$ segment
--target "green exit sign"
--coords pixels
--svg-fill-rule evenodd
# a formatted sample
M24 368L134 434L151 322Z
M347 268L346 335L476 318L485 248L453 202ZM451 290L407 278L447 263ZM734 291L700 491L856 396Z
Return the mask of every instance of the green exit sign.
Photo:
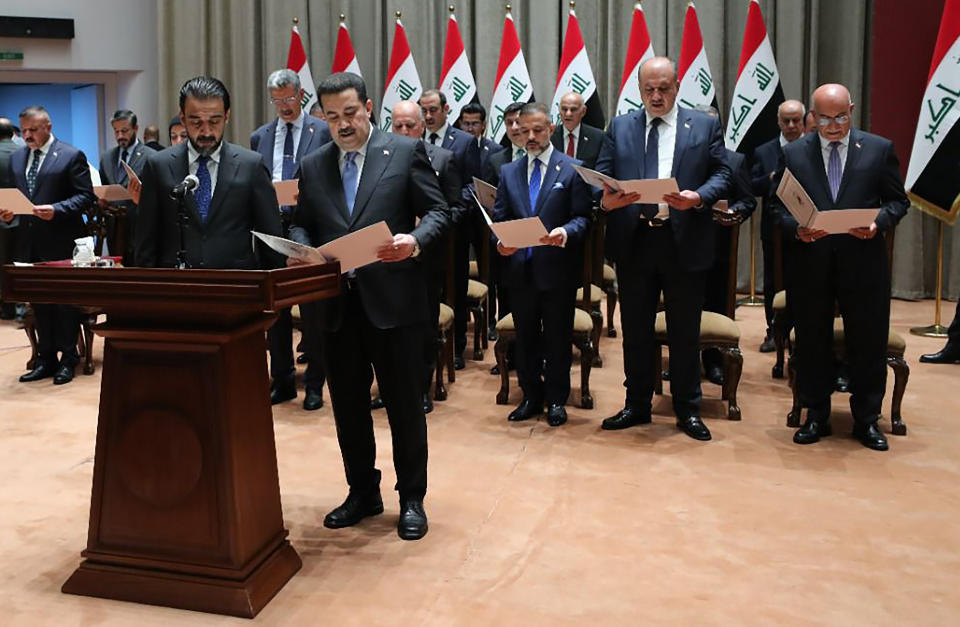
M24 56L23 52L17 51L0 51L0 60L4 61L17 60L23 60Z

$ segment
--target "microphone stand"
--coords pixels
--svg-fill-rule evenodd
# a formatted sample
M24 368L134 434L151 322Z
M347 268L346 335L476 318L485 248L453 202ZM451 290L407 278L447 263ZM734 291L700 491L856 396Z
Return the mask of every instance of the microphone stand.
M190 269L187 259L185 245L185 231L188 218L185 205L185 198L188 192L184 189L182 192L179 190L171 190L171 197L177 200L177 221L179 240L179 248L176 256L178 269Z

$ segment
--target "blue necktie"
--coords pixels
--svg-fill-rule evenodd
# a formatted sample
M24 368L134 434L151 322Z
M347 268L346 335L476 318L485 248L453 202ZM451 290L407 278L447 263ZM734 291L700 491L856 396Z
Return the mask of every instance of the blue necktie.
M197 210L202 222L206 222L211 201L212 193L212 181L207 165L210 157L204 156L198 157L197 176L199 183L194 196Z
M840 142L835 141L830 143L831 150L828 163L828 178L832 199L836 202L842 176L842 169L839 152Z
M542 176L540 166L542 162L537 157L533 161L533 170L531 174L528 186L531 213L536 214L536 206L542 182ZM528 247L523 249L523 260L528 261L532 256L532 249Z
M33 160L28 171L26 176L28 195L32 198L36 189L37 178L40 161L42 157L42 151L39 149L35 149L33 155Z
M348 210L348 214L352 216L356 196L358 176L358 168L355 161L358 152L346 152L345 159L342 175L342 181L346 203Z
M658 127L662 123L662 119L658 117L652 119L650 125L645 148L644 163L644 178L650 178L654 179L659 178L659 134ZM657 214L659 210L657 204L643 204L640 205L643 216L649 220L653 219Z
M293 178L296 168L294 149L294 140L293 133L294 127L293 123L288 122L286 125L286 134L283 149L283 158L281 180L289 180Z
M125 168L123 167L123 163L127 163L128 159L128 149L124 148L121 153L119 161L117 165L117 183L122 184L126 183L127 176Z

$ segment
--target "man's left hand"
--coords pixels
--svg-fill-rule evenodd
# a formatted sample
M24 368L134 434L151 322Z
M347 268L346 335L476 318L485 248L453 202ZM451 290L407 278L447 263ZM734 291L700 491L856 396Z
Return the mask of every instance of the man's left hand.
M42 220L49 221L53 219L55 212L55 208L51 205L42 205L34 207L34 215Z
M859 239L865 239L863 240L872 239L877 233L877 226L875 222L868 227L859 227L848 230L849 235L853 236Z
M0 208L0 221L9 223L13 220L14 214L12 210L8 210Z
M702 203L700 195L696 192L688 190L683 190L677 193L667 194L663 196L663 202L678 210L685 211L701 205Z
M541 244L560 247L564 246L566 237L565 230L561 227L555 227L550 233L539 240Z
M417 243L416 239L411 234L397 234L393 236L393 241L378 248L377 253L378 259L385 262L398 262L409 258L413 253Z

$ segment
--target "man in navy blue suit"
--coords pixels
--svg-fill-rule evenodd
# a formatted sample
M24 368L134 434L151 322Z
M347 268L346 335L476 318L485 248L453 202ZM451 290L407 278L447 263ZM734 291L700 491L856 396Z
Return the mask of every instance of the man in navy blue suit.
M524 396L522 402L509 416L510 421L526 420L543 412L545 404L549 426L561 426L567 418L564 406L570 390L571 345L576 293L579 274L579 251L587 230L591 205L590 191L574 169L580 162L554 149L550 139L554 129L547 106L541 103L529 103L520 111L520 125L526 137L526 156L503 167L494 212L495 222L539 216L548 231L541 246L521 249L509 248L498 242L497 251L509 260L503 269L503 277L509 288L517 335L517 374Z
M250 148L260 154L274 181L293 179L301 158L332 140L326 122L305 114L302 108L302 88L298 74L286 68L272 72L267 80L267 88L278 117L255 130L250 136ZM296 397L292 315L289 307L280 312L276 321L268 331L271 377L271 402L276 404ZM309 353L321 350L319 344L310 336L304 342L308 364L304 377L306 396L302 407L307 410L318 410L323 404L322 390L325 378L320 358ZM280 207L285 237L289 228L291 207ZM300 309L309 317L314 309L313 304L303 304ZM309 336L314 325L303 325Z
M785 236L799 240L794 261L804 271L796 273L787 295L795 316L797 375L796 384L801 405L809 409L805 423L793 436L796 444L811 444L830 434L830 399L835 380L833 345L834 313L838 304L843 321L846 359L849 369L850 405L854 420L853 434L867 449L888 450L887 438L876 426L885 390L890 307L890 270L883 234L895 227L909 207L894 147L890 140L851 128L853 106L848 89L840 84L825 84L814 91L812 108L819 130L784 147L784 162L820 211L880 207L880 212L871 225L832 235L803 227L779 204Z
M83 152L55 138L51 131L52 125L48 112L41 106L31 106L22 111L19 117L22 135L27 145L11 155L7 176L35 206L34 216L18 216L18 249L15 253L15 260L27 262L55 261L71 258L75 239L88 234L81 215L95 200L87 160ZM80 326L80 313L76 307L61 305L35 304L33 308L36 321L38 344L38 357L34 369L20 377L20 382L30 382L53 376L55 385L72 382L76 365L79 360L76 344ZM0 217L10 223L13 215L5 211Z
M615 261L621 306L626 396L624 409L602 423L602 429L613 430L650 422L655 379L654 350L654 325L661 289L664 295L669 341L671 390L678 428L697 440L709 440L712 435L699 417L701 396L699 358L699 332L707 272L713 263L715 238L710 206L726 195L730 178L719 121L704 113L676 106L678 85L675 65L665 57L653 57L640 66L639 78L644 109L614 118L605 133L596 169L617 179L676 178L680 192L664 196L660 204L635 204L639 196L603 190L602 209L609 211L606 232L606 255Z

